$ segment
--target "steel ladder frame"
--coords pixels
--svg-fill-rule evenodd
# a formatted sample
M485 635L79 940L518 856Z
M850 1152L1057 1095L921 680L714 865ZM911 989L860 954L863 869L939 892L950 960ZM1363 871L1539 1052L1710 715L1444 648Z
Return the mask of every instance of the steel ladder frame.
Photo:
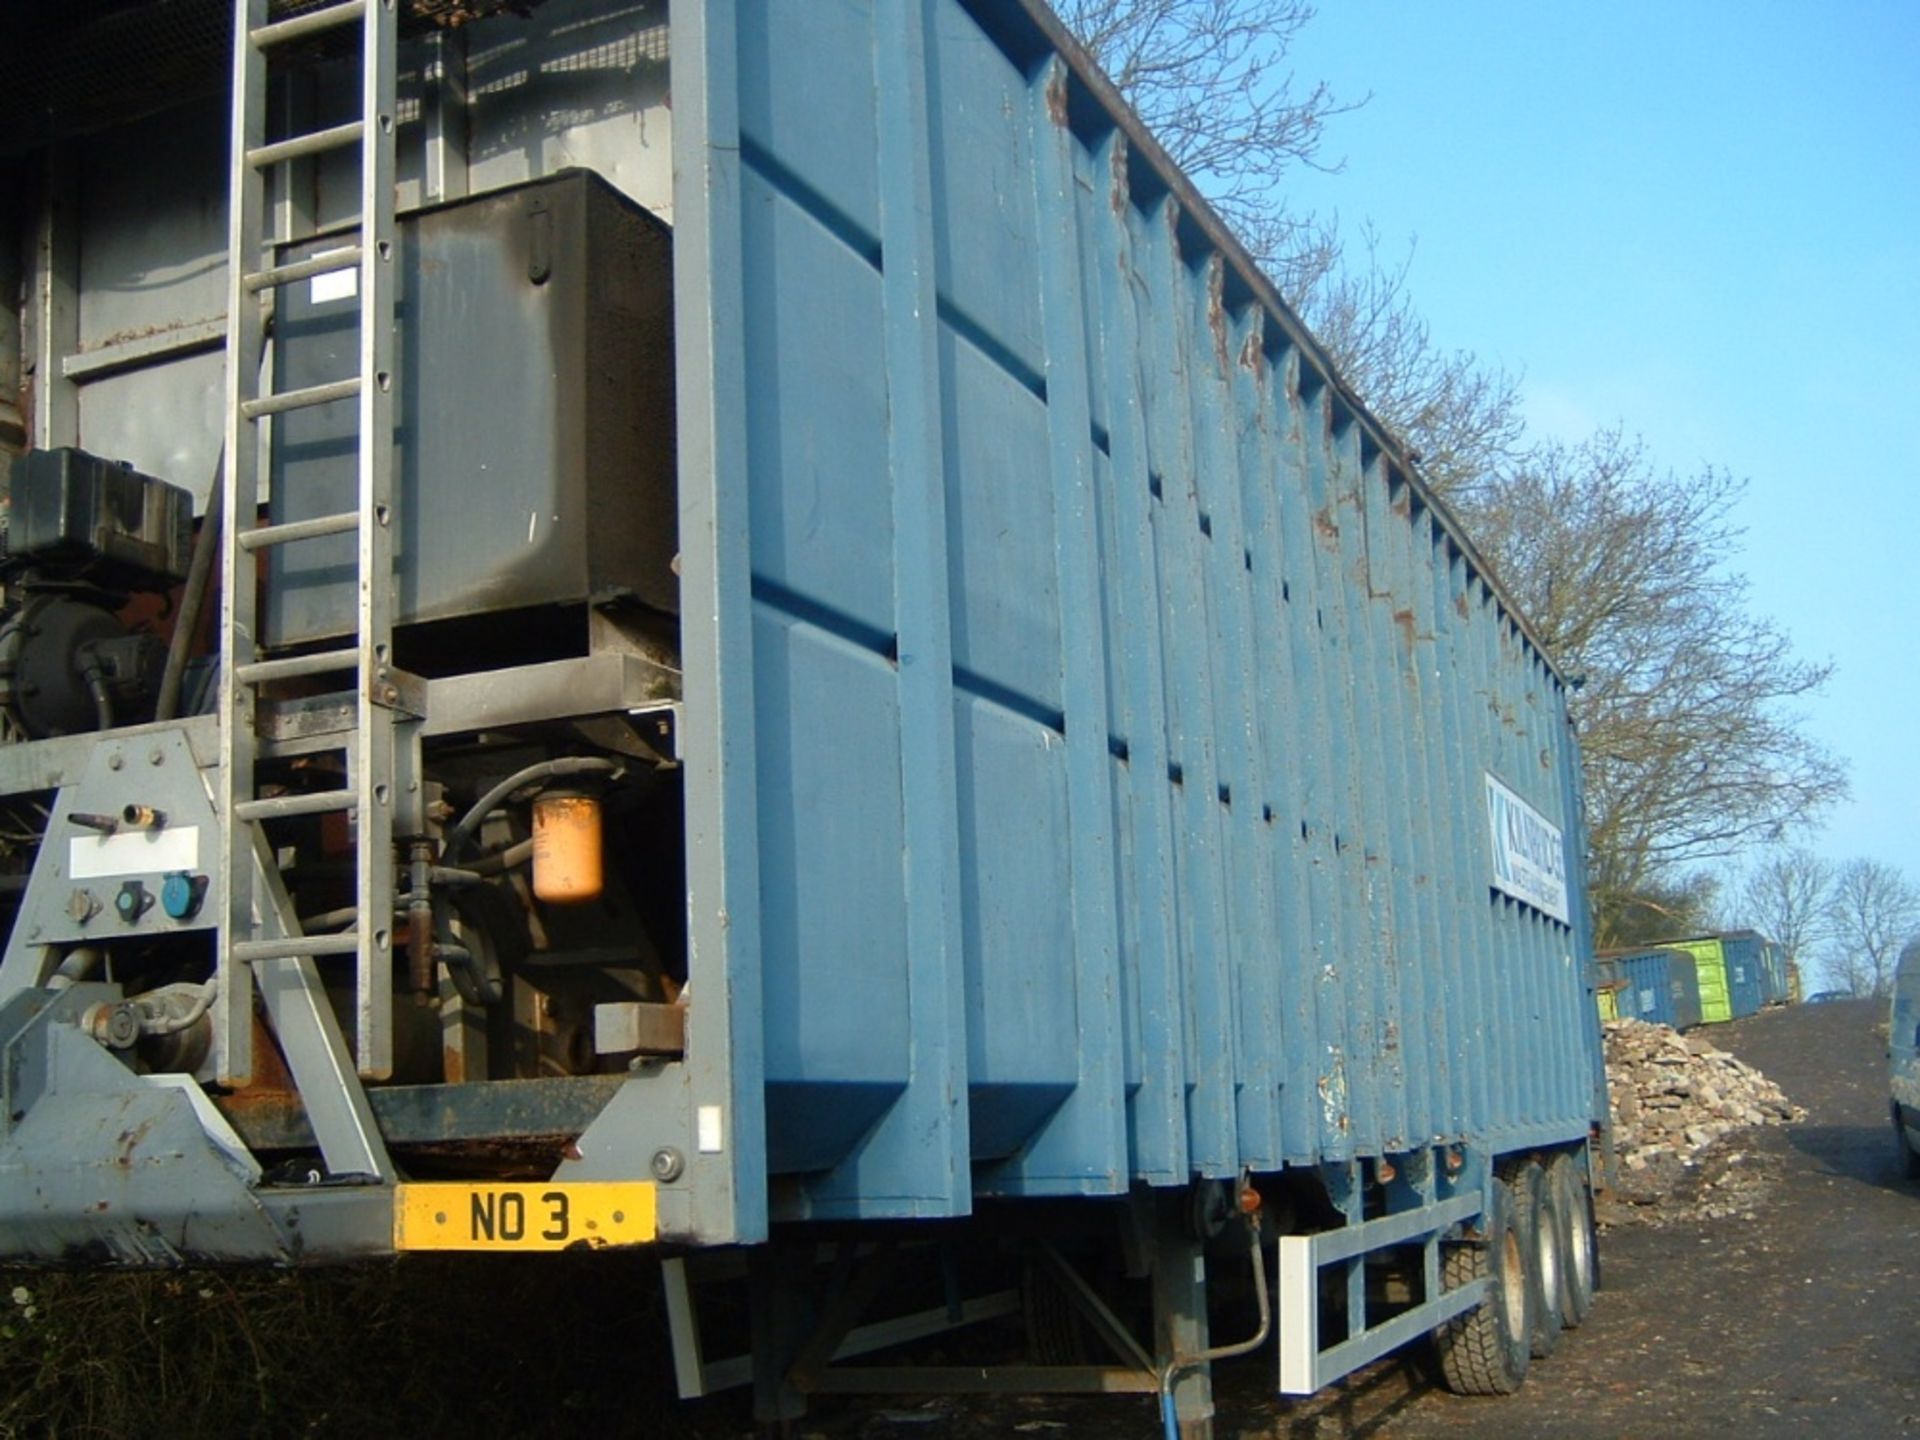
M277 22L270 19L269 0L235 0L231 166L220 646L219 873L225 910L218 932L215 1018L219 1081L238 1086L250 1079L255 983L277 1029L290 1022L335 1033L327 1075L312 1075L332 1094L305 1096L310 1109L339 1113L328 1168L391 1179L391 1167L356 1076L379 1080L391 1075L396 814L406 834L420 834L416 716L398 707L406 687L390 659L394 611L394 451L397 66L398 0L342 0ZM308 655L260 659L255 557L274 548L343 533L356 534L357 610L353 644ZM334 791L261 797L256 784L261 686L288 678L349 673L355 678L350 730L341 732L348 782ZM263 454L270 454L273 415L352 400L357 406L357 503L352 510L286 523L259 523ZM350 378L290 391L274 391L262 382L268 315L279 287L350 269L357 273L359 368ZM354 818L356 925L344 934L303 935L279 880L262 826L270 818L345 811ZM267 227L267 176L280 166L350 146L360 151L360 210L353 242L310 258L279 264ZM355 24L360 28L360 119L268 142L268 52ZM355 956L355 1063L338 1044L315 959Z

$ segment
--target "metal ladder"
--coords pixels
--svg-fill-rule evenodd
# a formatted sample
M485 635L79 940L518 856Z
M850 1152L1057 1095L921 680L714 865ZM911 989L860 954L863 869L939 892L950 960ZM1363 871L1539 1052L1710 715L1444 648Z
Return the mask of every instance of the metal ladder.
M395 586L393 563L397 0L342 0L274 22L269 0L235 0L222 556L220 650L219 876L224 905L218 937L215 1025L220 1080L234 1086L251 1077L255 969L261 967L263 1001L276 1013L270 990L319 985L316 957L354 955L356 964L355 1069L370 1080L391 1074L396 805L411 813L418 790L398 777L418 739L400 729L416 717L395 708L402 678L390 666ZM357 536L357 617L351 643L315 654L259 659L255 558L271 549L349 532ZM352 509L288 523L258 524L261 472L273 440L269 417L302 408L351 402L357 406L357 502ZM355 689L330 747L344 752L346 784L336 790L262 797L256 774L261 686L298 677L350 675ZM350 377L293 391L263 390L261 375L268 312L280 287L349 268L357 272L358 370ZM356 925L349 932L304 936L277 878L262 826L268 819L347 811L354 819ZM279 264L267 226L268 174L291 162L350 146L360 157L360 210L356 229L336 248L311 258ZM360 118L268 142L268 54L288 44L352 28L361 36ZM379 1174L385 1151L375 1143L366 1161ZM338 1077L365 1107L350 1073Z

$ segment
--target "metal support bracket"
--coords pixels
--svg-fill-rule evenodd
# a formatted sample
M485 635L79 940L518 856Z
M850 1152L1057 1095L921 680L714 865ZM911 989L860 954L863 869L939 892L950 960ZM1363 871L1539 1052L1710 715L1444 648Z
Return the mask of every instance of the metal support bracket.
M1347 1338L1322 1350L1319 1323L1319 1273L1325 1266L1357 1259L1386 1248L1424 1239L1429 1247L1436 1246L1442 1231L1481 1212L1480 1195L1469 1192L1420 1208L1311 1235L1282 1237L1279 1242L1280 1392L1291 1395L1307 1395L1481 1303L1488 1285L1484 1278L1447 1292L1428 1293L1422 1303L1376 1326L1366 1325L1363 1311Z

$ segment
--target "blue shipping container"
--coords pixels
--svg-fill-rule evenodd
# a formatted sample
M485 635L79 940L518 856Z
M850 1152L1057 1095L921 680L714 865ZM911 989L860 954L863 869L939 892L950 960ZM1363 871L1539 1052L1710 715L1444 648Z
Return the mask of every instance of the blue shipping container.
M1765 1003L1771 1005L1787 1004L1792 998L1792 982L1791 969L1785 948L1780 943L1762 938L1762 957Z
M1771 943L1754 931L1727 932L1720 937L1727 970L1729 992L1735 1019L1756 1013L1768 1002L1767 953Z
M1655 948L1606 952L1598 963L1612 968L1622 982L1621 1014L1682 1030L1701 1023L1697 968L1694 958L1684 952Z

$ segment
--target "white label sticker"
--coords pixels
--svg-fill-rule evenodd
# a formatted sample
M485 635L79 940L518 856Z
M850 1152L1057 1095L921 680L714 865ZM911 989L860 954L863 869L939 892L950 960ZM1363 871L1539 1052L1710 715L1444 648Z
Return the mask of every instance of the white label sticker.
M313 276L310 281L310 302L316 306L355 297L357 293L358 270L357 266Z
M1655 992L1653 988L1645 988L1639 991L1641 1015L1648 1015L1653 1012L1655 1004Z
M123 832L111 835L87 835L70 839L68 873L70 879L92 879L175 871L190 871L199 868L198 826L182 826L156 830Z
M696 1141L698 1151L703 1154L717 1154L723 1150L723 1110L719 1105L702 1105L697 1108Z
M1489 772L1485 777L1493 866L1493 884L1502 891L1535 907L1555 919L1570 924L1565 846L1562 832Z

